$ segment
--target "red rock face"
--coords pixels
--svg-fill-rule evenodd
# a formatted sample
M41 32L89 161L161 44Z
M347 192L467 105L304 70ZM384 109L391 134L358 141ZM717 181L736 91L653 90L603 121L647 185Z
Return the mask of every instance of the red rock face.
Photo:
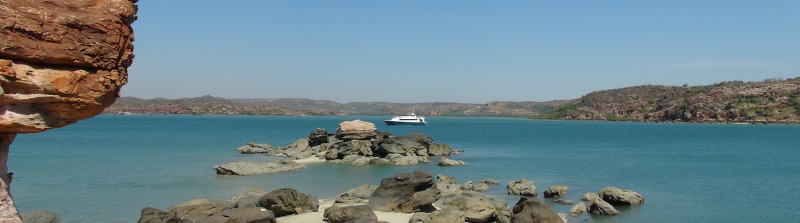
M81 0L59 1L35 0L0 0L0 133L27 133L38 132L71 124L98 114L115 101L121 86L127 82L127 68L131 65L133 58L133 31L130 25L136 18L136 0Z

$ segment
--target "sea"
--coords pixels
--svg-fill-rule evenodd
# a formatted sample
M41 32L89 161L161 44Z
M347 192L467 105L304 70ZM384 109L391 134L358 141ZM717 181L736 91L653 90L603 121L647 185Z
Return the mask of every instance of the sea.
M14 174L11 190L17 206L21 212L43 209L54 211L67 223L116 222L137 222L142 208L150 207L162 209L197 198L211 198L224 201L255 187L268 191L288 187L322 198L329 198L363 184L379 184L381 179L399 173L408 173L420 169L455 177L462 183L471 180L475 182L490 178L499 181L502 185L492 186L488 193L508 201L512 207L520 197L506 194L508 182L524 178L534 181L540 193L538 199L545 201L557 213L567 213L572 205L559 204L541 194L548 186L565 185L570 188L564 198L578 202L583 195L610 186L633 190L644 196L644 204L618 208L623 214L612 216L583 215L568 218L572 222L797 222L800 216L800 125L695 124L533 120L516 118L428 117L429 126L389 126L383 123L384 116L242 116L148 115L101 115L69 126L40 133L18 135L10 150L9 168ZM466 161L466 166L439 167L437 156L431 162L410 166L354 166L343 164L311 164L299 171L257 176L223 176L215 174L214 165L237 160L273 160L281 158L240 154L235 150L248 142L287 145L319 128L335 133L338 122L359 119L375 123L379 130L398 135L419 132L429 135L437 142L450 145L465 152L450 158Z

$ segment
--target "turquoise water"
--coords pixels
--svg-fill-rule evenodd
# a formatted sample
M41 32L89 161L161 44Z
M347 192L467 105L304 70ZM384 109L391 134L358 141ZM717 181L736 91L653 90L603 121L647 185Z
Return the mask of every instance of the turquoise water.
M621 209L625 214L609 217L582 215L570 222L583 222L587 216L598 222L793 222L800 218L800 126L673 124L549 121L506 118L459 118L429 117L430 126L387 126L380 121L389 117L280 117L258 116L121 116L103 115L66 127L36 134L19 135L11 148L9 169L15 173L11 191L21 212L47 208L59 214L67 222L136 222L143 207L167 208L172 205L200 197L208 197L223 200L252 188L271 190L289 186L324 199L363 184L378 184L381 178L400 172L427 169L434 173L456 176L460 183L494 178L503 184L491 188L489 193L514 203L518 197L504 195L506 182L524 177L535 182L540 192L552 185L566 185L570 188L566 198L578 201L585 192L594 192L611 185L637 191L645 197L645 204ZM333 132L339 122L358 118L376 123L379 129L399 135L415 132L427 133L437 141L466 151L454 158L466 161L468 166L441 167L430 163L407 167L313 164L300 171L272 175L228 177L216 175L212 166L234 160L270 160L274 158L257 155L241 155L234 150L248 141L286 145L320 127ZM557 204L545 199L556 212L568 212L570 205Z

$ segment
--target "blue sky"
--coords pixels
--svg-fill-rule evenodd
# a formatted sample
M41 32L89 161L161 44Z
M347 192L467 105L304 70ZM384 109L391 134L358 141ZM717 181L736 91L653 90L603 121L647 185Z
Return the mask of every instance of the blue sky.
M310 98L338 101L438 102L539 101L576 98L592 91L647 84L672 85L701 85L730 80L759 81L768 78L800 77L800 1L417 1L162 1L146 0L139 2L138 20L134 24L136 57L129 71L129 83L123 87L122 95L146 98L162 97L175 98L211 95L229 98Z

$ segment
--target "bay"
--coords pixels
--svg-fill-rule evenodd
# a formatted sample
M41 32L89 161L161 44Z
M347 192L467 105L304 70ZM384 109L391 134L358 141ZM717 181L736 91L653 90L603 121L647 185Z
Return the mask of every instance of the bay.
M57 213L67 222L136 222L143 207L166 208L201 196L223 200L253 188L271 190L288 187L322 198L331 197L361 184L378 184L383 177L424 168L434 173L455 176L460 183L491 178L498 180L502 185L492 187L489 193L507 200L512 206L519 197L506 195L505 183L524 177L535 182L540 192L553 185L566 185L570 188L565 199L579 201L583 194L611 186L635 190L645 197L645 204L620 209L625 214L608 217L581 215L570 222L584 222L586 217L598 222L789 222L800 218L796 207L800 206L800 125L733 125L550 121L509 118L467 118L429 117L430 126L387 126L381 121L390 117L367 116L290 117L281 116L223 116L103 115L65 127L35 134L19 134L11 147L9 169L15 173L11 191L21 212L46 208ZM235 160L273 160L277 158L255 155L239 155L235 149L249 141L284 146L320 127L334 132L338 122L359 119L375 123L380 130L398 135L421 131L437 141L466 151L452 158L463 160L469 165L457 167L440 167L434 164L421 164L413 166L354 166L334 164L312 164L300 171L260 176L217 176L212 166ZM557 212L568 212L570 205L557 204L540 196Z

